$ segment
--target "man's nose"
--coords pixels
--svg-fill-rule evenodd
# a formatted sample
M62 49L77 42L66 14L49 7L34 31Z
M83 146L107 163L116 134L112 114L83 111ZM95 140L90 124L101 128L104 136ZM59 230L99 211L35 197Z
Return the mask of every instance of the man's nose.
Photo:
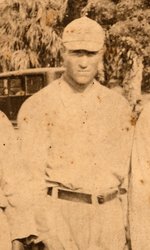
M81 58L80 56L79 65L81 68L86 68L88 65L88 60L89 60L87 56L85 55L84 54Z

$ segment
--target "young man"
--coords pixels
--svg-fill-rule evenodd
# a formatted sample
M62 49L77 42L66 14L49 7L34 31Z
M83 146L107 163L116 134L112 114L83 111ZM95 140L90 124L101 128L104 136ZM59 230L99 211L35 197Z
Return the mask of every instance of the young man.
M23 155L26 160L26 165L31 173L37 196L46 198L48 203L45 215L46 221L49 225L50 233L58 240L53 242L53 249L78 250L94 250L98 249L103 250L124 250L126 246L126 227L127 195L129 164L132 137L131 118L131 112L128 104L125 99L121 96L103 86L94 79L98 69L98 66L102 59L105 35L101 26L94 21L86 17L82 17L71 22L65 29L63 35L63 51L64 65L66 69L64 75L59 79L53 82L30 98L24 103L20 111L18 119L20 131ZM56 247L56 242L60 243L60 248ZM39 202L39 212L42 202ZM47 189L49 195L46 197ZM51 242L51 236L48 241Z
M131 185L130 210L130 223L131 227L130 232L131 230L132 248L134 250L148 250L150 245L150 103L146 104L141 114L137 123L135 132L133 148L132 159Z

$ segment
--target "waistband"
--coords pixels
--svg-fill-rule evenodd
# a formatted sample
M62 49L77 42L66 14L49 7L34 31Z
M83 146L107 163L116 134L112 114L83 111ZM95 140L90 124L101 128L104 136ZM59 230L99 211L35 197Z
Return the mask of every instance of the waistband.
M114 199L119 195L123 195L123 194L127 193L126 189L122 188L114 189L96 196L96 195L84 193L78 192L72 190L68 190L54 187L49 187L48 190L47 194L55 198L61 199L74 202L79 202L83 203L92 204L96 203L100 205L105 203L106 202L110 201Z

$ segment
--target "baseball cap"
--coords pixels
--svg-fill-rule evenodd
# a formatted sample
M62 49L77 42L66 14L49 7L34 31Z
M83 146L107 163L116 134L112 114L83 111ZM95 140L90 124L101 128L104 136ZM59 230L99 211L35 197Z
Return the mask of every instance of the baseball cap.
M65 27L62 38L63 43L66 48L70 50L80 50L95 51L95 52L100 50L103 46L105 37L105 33L102 27L95 21L85 16L74 20Z

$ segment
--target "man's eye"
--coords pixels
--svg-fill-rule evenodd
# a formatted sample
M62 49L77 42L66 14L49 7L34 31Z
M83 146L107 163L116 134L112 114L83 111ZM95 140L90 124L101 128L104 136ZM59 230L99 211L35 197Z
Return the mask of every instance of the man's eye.
M87 55L92 57L93 56L94 56L98 53L96 52L87 52Z

